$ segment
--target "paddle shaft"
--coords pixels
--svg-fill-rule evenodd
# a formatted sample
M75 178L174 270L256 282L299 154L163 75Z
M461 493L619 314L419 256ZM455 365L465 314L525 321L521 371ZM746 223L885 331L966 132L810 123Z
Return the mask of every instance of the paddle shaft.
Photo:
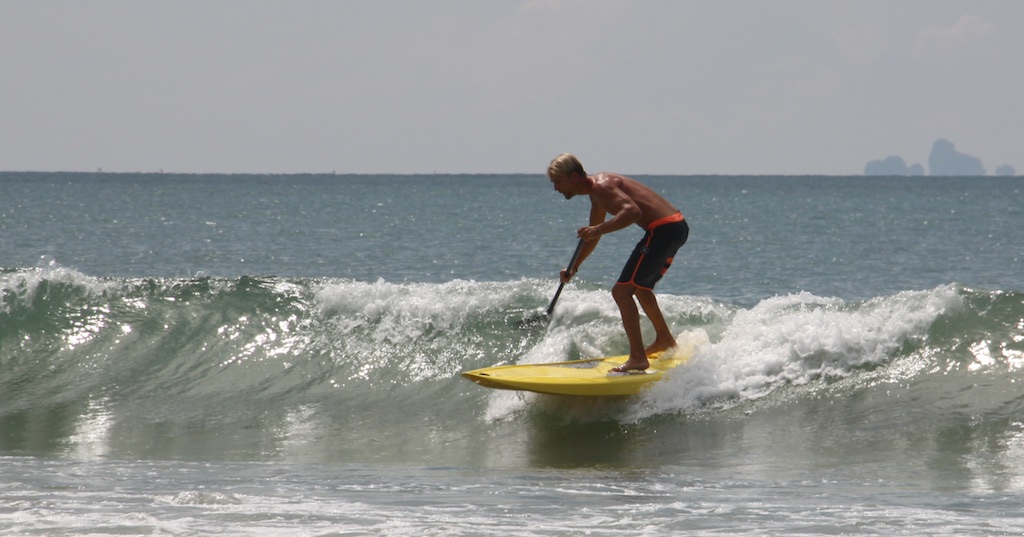
M580 239L566 270L571 272L580 254L585 241ZM550 317L565 284L565 281L560 281L560 284L546 312L546 316Z

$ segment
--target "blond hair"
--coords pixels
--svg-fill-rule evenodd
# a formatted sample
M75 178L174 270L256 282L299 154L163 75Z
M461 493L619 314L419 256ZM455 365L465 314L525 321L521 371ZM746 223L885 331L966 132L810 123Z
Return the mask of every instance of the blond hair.
M549 165L547 172L549 177L565 177L570 175L575 172L585 177L586 173L580 161L573 155L569 153L563 153L554 158Z

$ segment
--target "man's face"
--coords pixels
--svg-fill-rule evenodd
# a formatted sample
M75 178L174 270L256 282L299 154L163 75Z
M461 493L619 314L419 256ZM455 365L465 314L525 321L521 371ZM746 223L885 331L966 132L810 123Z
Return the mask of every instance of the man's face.
M562 194L567 199L569 199L576 195L575 188L575 174L570 175L556 176L548 176L553 185L554 189Z

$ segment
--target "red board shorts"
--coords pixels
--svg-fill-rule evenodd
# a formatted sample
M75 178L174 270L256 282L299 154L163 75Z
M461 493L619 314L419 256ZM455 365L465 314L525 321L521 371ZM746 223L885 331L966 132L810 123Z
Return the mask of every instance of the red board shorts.
M675 214L652 222L648 227L643 239L637 243L616 284L630 284L642 289L652 290L671 265L678 249L686 242L689 232L688 224L680 213Z

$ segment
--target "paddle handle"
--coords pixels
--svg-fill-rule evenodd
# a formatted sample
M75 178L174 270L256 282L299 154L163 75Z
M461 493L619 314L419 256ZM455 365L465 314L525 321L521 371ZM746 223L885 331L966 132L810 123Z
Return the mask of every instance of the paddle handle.
M585 241L584 239L580 239L572 256L566 270L571 271L577 260L580 254ZM562 281L559 286L546 312L547 316L550 317L566 282Z

